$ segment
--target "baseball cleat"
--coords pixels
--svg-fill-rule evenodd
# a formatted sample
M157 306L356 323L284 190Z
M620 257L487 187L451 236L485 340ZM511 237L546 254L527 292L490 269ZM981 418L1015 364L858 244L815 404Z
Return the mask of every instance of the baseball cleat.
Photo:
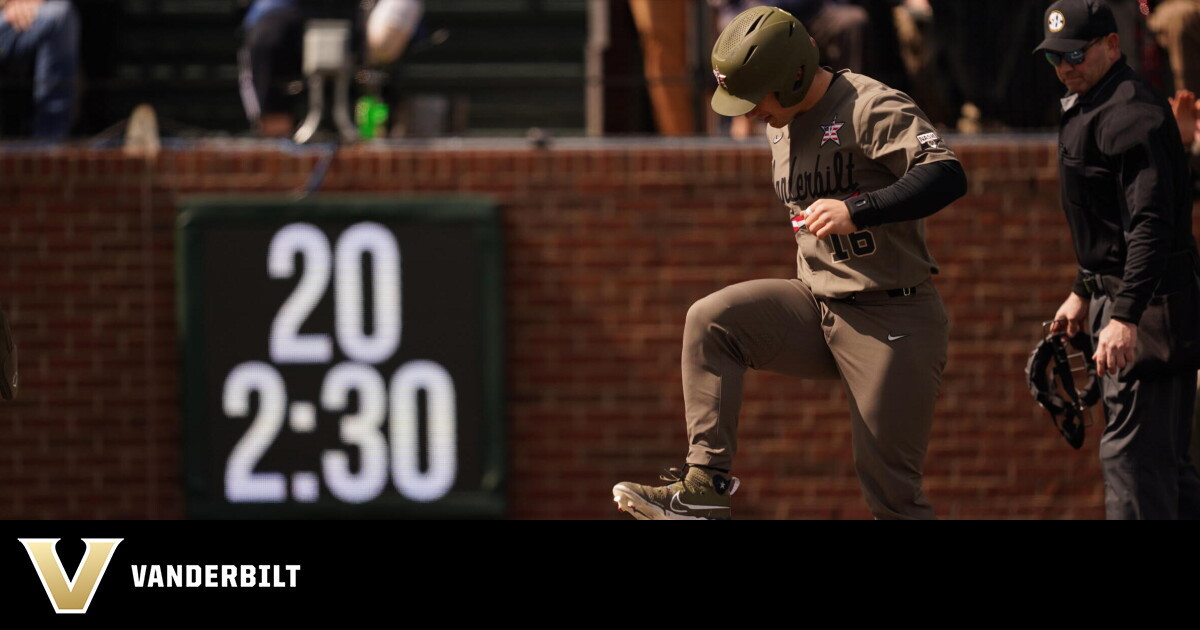
M673 468L666 471L661 477L664 481L672 482L665 486L650 486L629 482L620 482L613 487L614 500L619 510L628 513L638 520L727 520L731 518L730 497L740 486L739 479L720 472L686 464L683 470Z

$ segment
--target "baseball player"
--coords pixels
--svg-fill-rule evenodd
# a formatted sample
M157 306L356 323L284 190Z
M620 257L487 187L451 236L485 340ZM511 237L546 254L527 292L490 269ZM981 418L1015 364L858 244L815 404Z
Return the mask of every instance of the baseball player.
M721 519L731 517L730 499L740 481L731 475L744 372L749 367L803 378L841 380L849 395L855 465L869 508L880 519L931 519L935 513L922 492L923 461L930 435L933 409L947 355L948 322L942 302L930 279L938 269L925 244L923 219L966 193L965 177L957 159L909 97L870 78L847 71L835 73L818 65L818 49L802 24L787 12L771 7L756 7L737 16L719 36L711 57L718 86L711 102L716 113L764 120L773 157L773 186L788 211L798 250L796 279L756 280L730 286L696 302L687 313L682 352L682 371L689 450L684 468L663 477L671 484L657 487L622 481L612 489L619 508L639 519Z

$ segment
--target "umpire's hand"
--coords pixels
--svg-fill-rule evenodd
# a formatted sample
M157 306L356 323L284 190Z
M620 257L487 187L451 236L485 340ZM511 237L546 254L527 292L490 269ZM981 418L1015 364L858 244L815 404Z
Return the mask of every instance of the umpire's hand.
M1097 374L1112 374L1132 363L1137 339L1137 325L1112 318L1109 323L1100 333L1095 353L1093 357L1097 364Z
M851 219L850 210L844 201L833 199L819 199L805 210L805 225L810 232L818 238L823 238L831 234L850 234L859 230Z
M1069 338L1082 330L1089 310L1089 301L1072 292L1059 308L1054 317L1050 329L1050 333L1065 333Z

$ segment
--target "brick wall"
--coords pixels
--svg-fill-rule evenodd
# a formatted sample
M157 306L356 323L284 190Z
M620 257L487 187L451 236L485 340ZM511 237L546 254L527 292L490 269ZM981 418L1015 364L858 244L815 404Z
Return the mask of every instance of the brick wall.
M689 304L734 281L794 274L794 248L790 226L768 184L769 154L763 146L701 141L670 145L573 145L535 151L512 145L484 150L413 148L347 150L336 158L324 183L326 192L489 194L505 206L510 493L513 518L619 518L609 490L617 480L653 481L661 467L681 464L685 451L678 343ZM179 196L194 193L291 192L303 186L319 158L315 151L211 145L166 152L153 162L84 149L0 153L0 197L5 219L0 296L21 346L21 400L0 408L0 519L182 518L179 391L172 224ZM928 220L931 247L944 268L938 284L952 317L950 355L928 460L927 490L940 515L951 518L1102 518L1102 487L1096 453L1097 426L1079 453L1067 447L1025 389L1022 371L1041 327L1067 293L1073 269L1068 233L1058 205L1051 141L962 141L956 145L970 178L970 195ZM740 518L869 518L853 472L845 396L837 383L807 383L756 372L747 379L737 473L744 481L735 507Z

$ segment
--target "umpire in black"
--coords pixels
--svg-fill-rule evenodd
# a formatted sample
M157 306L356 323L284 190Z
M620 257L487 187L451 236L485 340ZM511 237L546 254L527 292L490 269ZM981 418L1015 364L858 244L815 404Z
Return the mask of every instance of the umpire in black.
M1187 160L1169 104L1129 67L1120 50L1115 18L1103 0L1058 0L1047 9L1043 25L1046 37L1034 52L1045 55L1068 92L1062 100L1059 152L1062 201L1081 268L1071 293L1055 315L1051 331L1072 334L1084 327L1089 315L1107 420L1100 446L1107 519L1157 519L1200 518L1200 478L1188 461L1190 422L1195 405L1200 299L1199 259L1192 231L1192 199Z

